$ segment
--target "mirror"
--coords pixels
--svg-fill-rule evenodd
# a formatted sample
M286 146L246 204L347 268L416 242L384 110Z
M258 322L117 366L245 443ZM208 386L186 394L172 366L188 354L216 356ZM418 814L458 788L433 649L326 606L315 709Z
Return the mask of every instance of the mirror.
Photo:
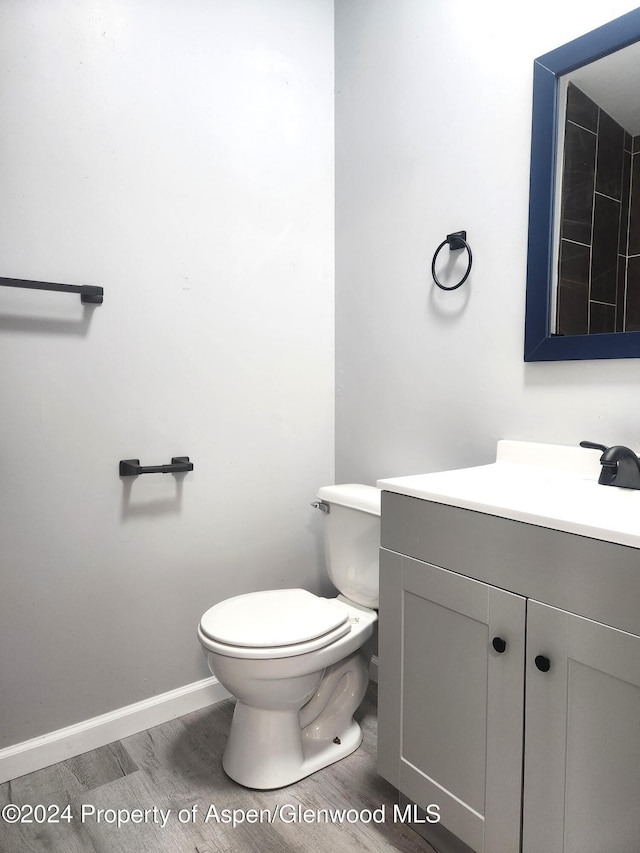
M525 361L545 361L640 357L640 97L638 82L640 63L640 9L637 9L535 60L534 67L525 343Z

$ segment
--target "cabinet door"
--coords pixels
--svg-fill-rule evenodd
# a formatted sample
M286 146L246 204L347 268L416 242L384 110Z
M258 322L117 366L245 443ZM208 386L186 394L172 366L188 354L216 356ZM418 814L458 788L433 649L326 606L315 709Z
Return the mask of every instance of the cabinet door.
M640 637L635 636L536 602L529 602L528 613L526 681L527 685L524 782L523 853L637 853L640 849ZM534 659L542 655L549 660L549 671L539 671Z
M381 558L380 640L379 651L379 771L420 807L439 804L442 825L478 853L512 853L519 850L520 837L525 606L523 598L425 563L383 551ZM504 639L507 648L501 653L492 646L493 637Z

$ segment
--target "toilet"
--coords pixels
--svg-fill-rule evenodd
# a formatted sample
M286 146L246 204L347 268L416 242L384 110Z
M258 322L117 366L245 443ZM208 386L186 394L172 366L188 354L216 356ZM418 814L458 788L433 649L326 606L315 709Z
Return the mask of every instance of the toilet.
M211 672L237 700L222 763L227 776L249 789L272 789L289 785L339 760L358 749L363 735L353 716L366 692L378 603L378 559L380 520L380 491L372 486L352 484L321 487L314 506L323 511L325 558L328 575L340 594L335 598L322 598L302 589L278 589L243 594L218 603L205 612L197 629Z

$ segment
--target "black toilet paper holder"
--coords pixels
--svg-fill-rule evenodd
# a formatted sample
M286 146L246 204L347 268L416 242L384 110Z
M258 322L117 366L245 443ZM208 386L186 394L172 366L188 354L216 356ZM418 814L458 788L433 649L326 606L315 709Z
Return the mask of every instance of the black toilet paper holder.
M121 460L119 464L119 472L120 476L131 476L152 473L178 473L191 471L195 468L187 455L183 457L172 457L170 464L151 466L140 466L140 459L133 459Z

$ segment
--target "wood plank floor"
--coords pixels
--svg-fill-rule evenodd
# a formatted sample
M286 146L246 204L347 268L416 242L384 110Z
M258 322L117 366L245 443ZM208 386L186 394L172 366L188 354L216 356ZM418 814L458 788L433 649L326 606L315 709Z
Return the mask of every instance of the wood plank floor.
M225 701L0 786L0 808L11 802L19 806L40 804L48 811L34 810L33 823L11 824L0 819L0 853L216 853L280 853L284 851L324 853L403 851L407 853L433 853L432 847L392 815L398 792L375 772L377 686L372 682L357 716L364 731L364 743L353 755L287 788L265 792L248 791L229 780L221 769L221 758L233 710L233 700ZM318 812L323 809L355 809L364 820L328 822ZM222 822L226 810L238 809L246 821L235 826ZM367 810L384 810L385 822L367 821ZM118 811L142 822L116 824ZM38 823L39 819L56 817L55 807L60 807L59 823ZM278 815L271 823L266 817L276 809ZM306 819L297 809L310 810Z

